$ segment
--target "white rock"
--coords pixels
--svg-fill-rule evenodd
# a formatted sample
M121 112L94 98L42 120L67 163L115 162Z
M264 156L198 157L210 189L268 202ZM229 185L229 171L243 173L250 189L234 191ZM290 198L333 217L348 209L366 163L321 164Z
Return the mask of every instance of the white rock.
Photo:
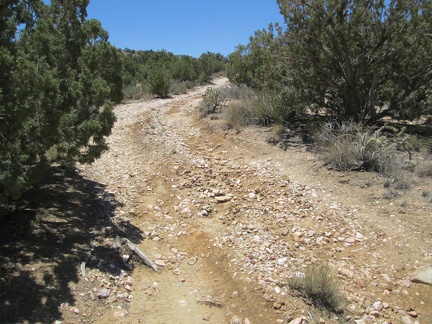
M233 198L229 196L217 196L216 198L215 196L216 202L221 203L227 202L231 200Z
M289 324L303 324L305 322L305 318L304 317L301 317L297 318L291 321Z
M162 260L158 259L160 260L155 260L154 262L156 265L164 267L167 266L166 262Z
M98 294L98 298L103 299L105 299L109 297L110 295L110 290L105 288L103 289L101 289Z

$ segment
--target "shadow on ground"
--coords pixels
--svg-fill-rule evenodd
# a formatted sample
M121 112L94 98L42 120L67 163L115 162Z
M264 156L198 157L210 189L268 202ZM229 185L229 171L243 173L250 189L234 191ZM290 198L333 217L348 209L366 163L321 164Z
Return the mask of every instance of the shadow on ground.
M30 191L15 204L0 207L0 323L35 322L51 323L62 318L61 305L72 305L76 302L74 292L80 277L80 264L85 261L87 269L95 268L114 275L119 272L122 265L119 255L112 247L108 238L117 235L128 237L139 243L143 238L140 230L127 222L122 222L114 217L114 211L121 205L113 194L106 192L103 185L83 178L76 170L66 171L60 168L53 168L50 174L38 188Z

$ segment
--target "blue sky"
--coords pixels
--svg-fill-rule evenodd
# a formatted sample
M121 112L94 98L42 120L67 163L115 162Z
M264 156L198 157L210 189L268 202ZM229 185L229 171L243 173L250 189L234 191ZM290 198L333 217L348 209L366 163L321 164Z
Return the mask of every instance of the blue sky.
M247 44L250 36L257 30L267 27L270 22L283 22L276 0L127 0L123 1L105 0L90 0L90 4L87 9L89 18L98 19L109 33L111 43L115 46L122 49L126 48L138 50L166 50L178 54L190 55L196 57L207 51L228 55L233 52L237 44Z

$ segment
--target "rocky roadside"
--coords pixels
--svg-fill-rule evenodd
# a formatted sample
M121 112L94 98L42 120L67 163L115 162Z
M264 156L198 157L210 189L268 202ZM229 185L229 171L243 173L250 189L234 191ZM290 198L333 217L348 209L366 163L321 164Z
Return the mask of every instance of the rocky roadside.
M209 121L199 121L194 118L195 110L205 89L201 88L185 96L177 97L165 102L159 100L127 104L116 108L118 119L113 135L109 139L110 151L93 165L79 167L85 176L106 184L101 201L114 197L120 203L114 212L117 229L102 227L100 239L95 241L96 246L112 247L115 235L121 234L136 242L162 269L162 275L176 284L194 280L191 267L202 267L204 275L197 274L195 280L219 293L215 295L201 295L205 289L189 292L198 305L191 309L198 312L200 321L216 323L222 319L229 323L259 323L264 313L270 322L285 323L317 322L322 323L352 322L357 323L427 323L431 318L429 288L410 281L415 266L403 268L404 260L399 262L388 255L392 241L387 233L371 226L363 220L364 206L346 206L335 200L323 198L323 189L306 185L298 178L289 176L279 159L269 154L262 156L238 138L256 136L251 129L240 135L215 129ZM149 274L149 269L130 272L121 265L107 260L98 266L111 268L111 275L97 269L89 271L81 284L81 300L75 305L65 307L85 323L85 311L79 305L99 305L100 310L92 320L104 314L104 309L110 309L109 318L138 321L139 317L152 319L151 309L162 296L164 277ZM328 264L340 282L346 299L345 313L332 314L316 309L306 300L300 298L288 288L289 278L315 264ZM200 232L206 233L205 246L190 246L190 236ZM179 294L185 292L178 289L179 296L173 296L179 309L192 301ZM422 249L425 260L431 257L431 246L428 242ZM167 304L167 318L174 319L177 309ZM220 282L217 287L205 282L209 273ZM134 304L148 306L147 311L139 312ZM216 86L224 85L227 80L218 80ZM243 290L234 290L232 286L240 286Z

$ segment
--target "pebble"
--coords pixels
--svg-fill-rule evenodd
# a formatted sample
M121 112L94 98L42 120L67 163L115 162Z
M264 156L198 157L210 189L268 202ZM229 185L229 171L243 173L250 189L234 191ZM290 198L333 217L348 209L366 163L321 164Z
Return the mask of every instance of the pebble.
M235 316L231 319L230 323L233 324L242 324L242 322L241 318L237 317L239 316Z
M216 197L215 198L217 203L224 203L229 201L233 198L230 196L218 196Z
M126 316L125 312L117 311L113 313L113 316L118 318L122 318Z
M191 265L195 265L197 263L198 259L197 257L192 257L188 259L188 264Z
M273 305L273 309L278 310L280 310L282 307L281 303L277 302L274 302Z
M378 301L373 304L373 309L377 311L381 311L383 309L383 305L382 305L381 301Z
M289 324L302 324L307 321L305 319L304 317L300 317L298 318L297 318L291 321Z
M105 288L103 289L101 289L98 294L98 298L103 299L105 299L109 297L110 295L110 290Z
M157 266L166 267L167 265L165 261L163 260L155 260L154 262Z

